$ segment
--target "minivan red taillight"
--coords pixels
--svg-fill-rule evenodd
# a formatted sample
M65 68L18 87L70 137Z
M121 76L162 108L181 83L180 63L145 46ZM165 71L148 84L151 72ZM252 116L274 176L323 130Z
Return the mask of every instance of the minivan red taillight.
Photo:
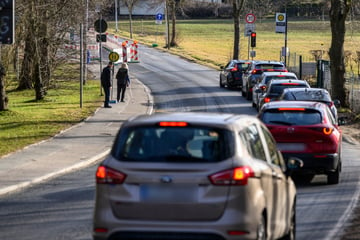
M124 181L126 177L126 174L123 173L113 169L102 165L98 167L96 173L96 183L101 184L122 184Z
M246 185L248 181L248 178L253 177L254 177L254 173L251 167L245 166L241 167L238 167L231 169L226 170L210 175L209 178L212 184L215 185Z

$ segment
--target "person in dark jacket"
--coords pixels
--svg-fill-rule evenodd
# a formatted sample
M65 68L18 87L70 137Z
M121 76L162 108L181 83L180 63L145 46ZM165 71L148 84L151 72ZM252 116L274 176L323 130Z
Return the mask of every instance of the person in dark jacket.
M128 67L126 63L122 63L122 64L118 71L116 75L117 83L117 100L119 103L120 99L121 99L121 102L124 102L125 95L126 89L130 84L130 80L128 71ZM120 97L121 95L121 98Z
M104 106L106 108L111 108L110 104L109 106L110 96L111 80L111 76L113 64L112 62L109 62L107 66L103 69L101 76L101 83L104 90L105 97Z

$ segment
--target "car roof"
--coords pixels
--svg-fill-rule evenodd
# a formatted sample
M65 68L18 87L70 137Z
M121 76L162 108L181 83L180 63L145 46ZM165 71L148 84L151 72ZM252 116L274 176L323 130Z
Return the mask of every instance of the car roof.
M265 76L280 75L295 76L296 78L296 74L292 72L275 71L274 71L266 71L268 72L263 72L262 75Z
M262 109L261 110L261 111L265 111L269 109L284 108L300 108L313 109L317 110L322 111L328 106L323 103L314 101L275 101L271 102L264 104Z
M301 84L306 83L308 85L309 85L307 81L306 80L294 79L274 79L276 80L271 80L268 84L269 86L273 84L291 83L297 83Z
M177 122L186 122L190 124L198 126L217 127L221 128L230 129L237 127L238 128L242 128L252 123L259 123L258 119L254 116L244 114L242 115L238 114L226 113L198 112L162 112L160 113L156 113L149 115L139 115L128 119L123 125L128 127L135 126L139 126L143 125L145 126L154 125L160 122L168 121Z
M268 63L273 64L279 64L284 65L284 63L279 61L269 60L256 60L252 62L254 63L252 64L270 64Z

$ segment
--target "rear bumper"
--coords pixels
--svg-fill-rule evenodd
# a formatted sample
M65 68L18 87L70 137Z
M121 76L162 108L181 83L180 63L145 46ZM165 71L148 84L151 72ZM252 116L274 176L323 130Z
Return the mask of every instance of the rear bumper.
M290 157L294 157L298 158L302 160L304 164L302 168L301 168L295 171L299 173L314 174L324 174L335 171L339 165L340 160L340 156L338 153L330 154L324 154L320 153L316 154L310 154L288 153L282 153L286 161Z

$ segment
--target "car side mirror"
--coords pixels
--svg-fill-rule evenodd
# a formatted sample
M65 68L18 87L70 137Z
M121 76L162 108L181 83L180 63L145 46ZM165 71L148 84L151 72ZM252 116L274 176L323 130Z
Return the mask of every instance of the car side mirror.
M296 157L289 157L287 161L287 167L286 174L287 176L291 176L292 173L296 170L298 170L303 167L304 164L302 160Z
M340 100L336 99L337 100L333 100L334 105L337 109L338 108L342 105L341 104Z

